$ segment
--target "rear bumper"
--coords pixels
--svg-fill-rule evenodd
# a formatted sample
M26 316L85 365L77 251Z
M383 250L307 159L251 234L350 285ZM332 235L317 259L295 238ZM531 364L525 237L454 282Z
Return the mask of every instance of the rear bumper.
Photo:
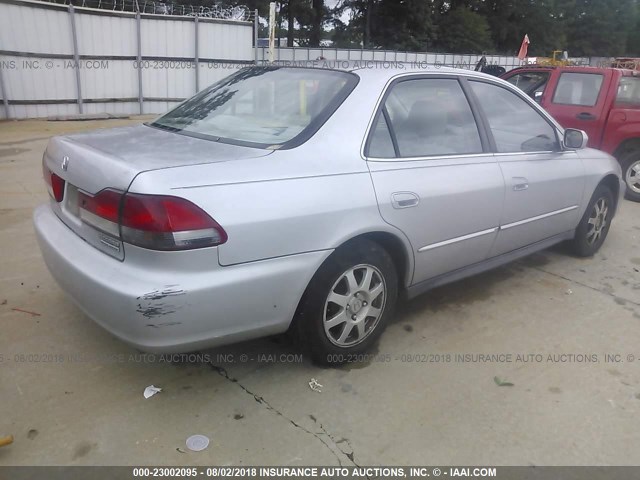
M49 205L41 205L34 212L35 230L45 263L60 286L88 316L116 337L141 350L158 353L182 353L282 332L287 329L303 292L314 273L331 251L314 252L226 267L221 267L217 262L216 248L195 250L188 252L152 252L127 245L127 258L122 262L106 255L84 241L59 220ZM160 256L160 261L144 262L154 255Z

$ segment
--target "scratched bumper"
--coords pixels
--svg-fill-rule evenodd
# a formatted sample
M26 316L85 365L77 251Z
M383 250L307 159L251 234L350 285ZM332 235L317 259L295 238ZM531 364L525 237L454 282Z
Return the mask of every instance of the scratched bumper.
M36 235L46 264L59 285L87 315L112 334L129 344L145 351L161 353L187 352L282 332L287 329L306 285L330 251L309 253L227 267L219 266L216 247L182 252L154 252L129 245L125 245L125 258L123 262L106 255L82 240L59 220L49 205L42 205L33 212Z

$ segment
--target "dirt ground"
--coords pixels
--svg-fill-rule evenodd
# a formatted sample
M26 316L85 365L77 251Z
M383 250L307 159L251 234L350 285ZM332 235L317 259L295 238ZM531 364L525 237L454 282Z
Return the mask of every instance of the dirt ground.
M48 137L67 132L141 122L137 119L77 122L20 121L0 124L0 436L13 434L16 442L0 449L0 465L130 465L134 464L307 465L474 464L499 465L634 465L640 463L640 223L640 204L624 201L603 249L592 259L575 259L557 248L485 274L438 289L401 306L396 319L383 336L373 358L333 370L315 367L281 336L207 352L210 362L174 363L140 354L117 341L84 316L63 294L45 268L34 235L30 214L35 206L48 200L41 173L41 158ZM187 450L185 440L195 433L211 438L208 448L198 453ZM148 399L143 398L144 388L153 384L163 391ZM313 377L323 386L320 393L312 390L308 384Z

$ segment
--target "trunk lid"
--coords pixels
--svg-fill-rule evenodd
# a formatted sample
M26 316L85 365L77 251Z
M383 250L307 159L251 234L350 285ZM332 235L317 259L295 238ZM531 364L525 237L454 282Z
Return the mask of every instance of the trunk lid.
M87 192L94 194L105 188L113 188L125 191L137 174L145 171L190 165L238 160L266 156L273 151L226 144L196 138L143 125L138 126L109 129L52 138L49 142L45 156L48 167L67 181ZM64 156L68 157L68 169L63 172L61 166Z
M78 207L78 190L93 195L107 188L125 192L138 174L147 171L192 165L240 160L269 155L273 151L220 143L191 137L143 125L102 130L52 138L49 142L43 158L44 165L52 172L65 180L64 198L60 203L52 201L53 209L65 224L86 241L102 251L121 260L124 259L124 251L120 240L87 224L81 220Z

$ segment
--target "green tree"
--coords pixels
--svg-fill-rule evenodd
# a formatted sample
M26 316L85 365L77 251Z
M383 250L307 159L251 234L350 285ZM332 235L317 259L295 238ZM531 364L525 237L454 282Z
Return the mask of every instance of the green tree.
M423 0L381 0L373 5L372 14L370 18L371 38L373 45L387 49L415 51L426 51L435 39L435 28L432 21L432 14L430 2Z
M300 28L299 40L301 45L312 47L316 47L320 46L320 41L325 37L324 30L330 19L330 11L325 5L324 0L295 0L296 18ZM288 0L288 3L292 1Z
M567 0L489 0L483 7L481 11L487 18L495 47L498 52L511 55L515 55L518 51L525 34L529 36L531 42L529 49L529 56L549 56L553 50L562 50L566 48ZM575 0L568 0L570 5Z
M338 47L352 47L356 46L366 48L372 48L371 39L371 20L376 0L340 0L331 12L332 20L334 27L334 41ZM347 22L343 21L342 17L347 14L349 18Z
M626 50L625 54L631 56L640 57L640 9L636 5L636 13L634 22L632 22L630 31L628 33Z
M350 44L359 43L365 48L377 48L419 51L425 51L433 41L435 31L432 20L431 1L415 0L342 0L332 12L336 35L335 39L341 44ZM350 19L347 25L340 18L346 11L350 13Z
M628 49L627 41L636 20L636 0L576 0L572 16L569 21L568 40L568 47L572 55L579 56L615 56L624 54Z
M463 6L454 9L441 16L441 18L438 23L438 41L437 45L440 50L454 53L480 53L492 51L494 48L487 19L483 15Z
M529 56L550 56L554 50L568 50L571 56L595 56L640 55L640 17L638 6L640 0L341 0L330 13L333 25L333 38L337 46L398 49L421 51L437 49L441 51L462 52L493 52L515 56L526 33L530 37ZM345 11L349 13L349 20L344 22Z

